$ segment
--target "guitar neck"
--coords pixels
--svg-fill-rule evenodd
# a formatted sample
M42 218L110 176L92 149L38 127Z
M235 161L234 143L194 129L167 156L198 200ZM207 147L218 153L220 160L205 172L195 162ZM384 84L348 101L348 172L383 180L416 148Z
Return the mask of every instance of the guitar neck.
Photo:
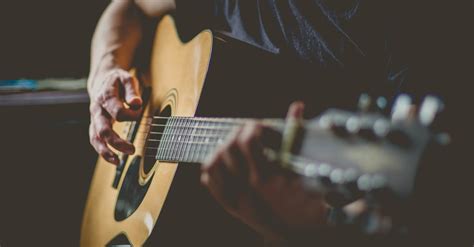
M179 117L154 117L149 123L149 128L147 142L145 146L147 157L153 156L157 161L174 162L201 163L221 145L223 145L226 139L236 130L252 119L222 118ZM253 121L259 121L264 125L279 131L284 129L285 120L275 119L261 119Z

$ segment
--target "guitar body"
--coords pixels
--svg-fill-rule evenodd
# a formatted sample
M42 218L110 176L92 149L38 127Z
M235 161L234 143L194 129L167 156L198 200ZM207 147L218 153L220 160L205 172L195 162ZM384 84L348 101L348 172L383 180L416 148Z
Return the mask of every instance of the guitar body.
M139 125L135 126L136 135L133 142L136 148L136 154L127 157L123 171L119 177L117 189L112 186L116 175L116 168L101 158L98 159L85 208L81 232L81 246L104 246L129 243L133 246L139 246L143 245L151 233L158 218L177 168L177 163L165 163L155 162L148 168L144 167L145 144L147 129L146 125L155 114L162 111L166 108L170 115L187 116L194 116L209 65L213 39L210 31L203 31L187 43L183 43L178 36L173 19L169 16L165 16L158 24L153 45L149 72L139 79L145 86L150 88L149 99ZM117 123L112 127L125 139L133 129L130 123Z

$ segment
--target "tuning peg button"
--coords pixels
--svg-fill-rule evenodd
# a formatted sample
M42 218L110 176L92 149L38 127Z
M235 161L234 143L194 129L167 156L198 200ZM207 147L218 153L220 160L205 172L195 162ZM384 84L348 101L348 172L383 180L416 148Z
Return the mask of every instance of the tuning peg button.
M411 97L405 94L400 94L396 99L394 105L392 109L392 113L391 115L392 121L399 121L407 119L409 117L412 101Z
M360 176L357 181L357 185L359 190L362 191L369 191L371 190L370 175L366 174Z
M443 110L444 106L443 102L438 98L433 96L426 96L424 99L419 112L419 119L421 123L422 124L426 126L430 126L433 122L437 114Z
M359 110L365 112L369 111L370 108L372 103L372 99L371 98L368 94L364 93L360 95L358 102L358 106Z

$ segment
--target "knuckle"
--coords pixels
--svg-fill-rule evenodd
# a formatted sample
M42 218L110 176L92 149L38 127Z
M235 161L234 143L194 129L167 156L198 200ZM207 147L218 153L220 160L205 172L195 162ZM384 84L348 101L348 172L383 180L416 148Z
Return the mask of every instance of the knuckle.
M261 125L257 123L254 123L252 126L251 135L253 138L258 137L262 134L262 131L263 129Z
M253 142L254 138L253 135L249 134L245 135L240 139L240 140L239 144L240 148L246 147Z
M102 156L107 159L108 157L109 159L110 155L108 151L104 148L99 148L99 149L98 153Z
M117 97L115 90L112 88L111 87L107 88L101 95L100 94L102 102L106 102Z
M121 75L121 79L122 83L126 84L130 84L133 83L133 78L129 73L124 71Z
M99 127L97 133L100 138L108 138L110 136L111 132L111 128L109 126L103 125Z
M124 109L123 105L117 104L113 104L110 100L110 103L106 104L106 108L108 113L116 120L120 121L124 120L123 117L123 113Z
M108 155L108 151L106 147L102 144L98 143L96 146L96 150L98 153L99 154L102 156L106 156Z

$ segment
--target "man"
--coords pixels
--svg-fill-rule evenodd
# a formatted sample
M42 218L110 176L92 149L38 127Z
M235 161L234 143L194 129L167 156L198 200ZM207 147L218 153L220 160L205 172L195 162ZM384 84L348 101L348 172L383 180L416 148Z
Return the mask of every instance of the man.
M144 34L144 23L151 18L157 18L174 10L179 21L192 33L205 28L211 28L244 42L275 54L308 62L314 70L314 82L319 84L322 91L331 86L323 81L328 81L344 88L344 92L351 97L365 91L393 98L397 92L407 89L414 89L413 84L407 83L410 72L419 62L412 53L414 49L408 39L414 33L422 24L410 23L417 18L417 8L397 1L307 0L268 1L260 0L209 0L205 1L181 0L115 0L110 3L98 25L93 39L91 65L88 87L91 98L91 112L90 141L97 152L111 163L118 164L118 157L108 146L129 154L135 152L132 144L120 138L111 128L113 121L132 120L138 118L143 103L139 93L139 83L127 72L132 65L134 54ZM342 232L328 226L328 205L320 195L312 195L303 190L298 180L270 170L270 166L261 153L261 141L267 130L255 122L243 128L208 162L202 166L201 181L228 212L273 242L297 241L292 238L309 239L322 239L327 231ZM303 105L296 102L289 110L289 117L301 117ZM346 212L357 214L364 210L357 202L345 207ZM241 188L230 192L229 188ZM123 99L118 93L123 90ZM331 101L324 104L338 104ZM267 217L261 214L272 214Z

